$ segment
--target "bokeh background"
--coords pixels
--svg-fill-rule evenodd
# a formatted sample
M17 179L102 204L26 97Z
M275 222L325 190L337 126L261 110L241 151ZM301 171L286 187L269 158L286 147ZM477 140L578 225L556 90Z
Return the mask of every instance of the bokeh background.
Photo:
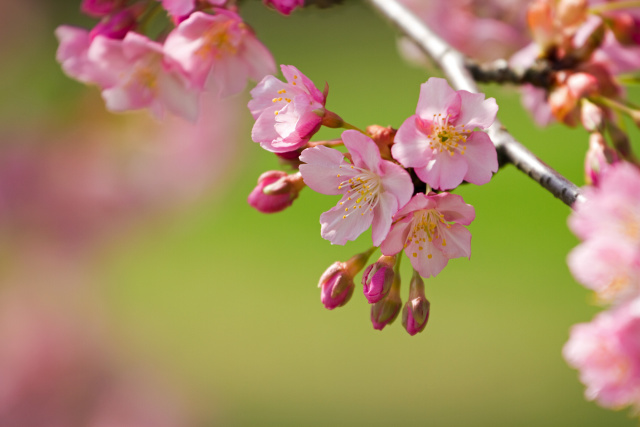
M506 166L485 186L464 185L458 192L476 209L471 260L454 259L438 277L425 281L432 312L425 332L411 338L397 321L380 333L370 326L368 305L358 288L347 306L328 312L319 301L318 278L328 265L366 249L371 242L368 234L344 246L333 246L319 237L319 215L337 201L305 189L291 208L279 214L263 215L249 208L245 200L262 171L281 168L275 157L250 140L251 117L246 107L249 92L208 106L197 131L175 120L160 124L143 113L113 115L105 111L97 89L85 87L65 76L55 61L54 27L63 24L90 26L92 22L78 13L78 1L4 0L0 5L0 249L0 427L53 425L54 414L64 420L59 425L90 425L75 418L90 406L95 425L150 426L325 426L329 425L538 426L637 426L627 411L607 411L583 399L583 387L560 355L571 325L590 320L599 309L589 292L571 279L564 258L577 241L565 224L571 210L513 167ZM327 107L358 127L374 124L397 126L415 110L420 84L438 72L409 65L397 54L395 30L358 0L325 10L309 8L285 17L264 8L258 0L245 0L241 12L280 63L295 65L321 87L326 80L331 87ZM485 92L499 101L499 117L520 141L575 183L581 183L587 133L555 126L543 130L535 127L512 89L488 86ZM403 262L404 296L408 290L409 262ZM317 139L338 137L336 130L322 130ZM86 389L101 397L85 403Z

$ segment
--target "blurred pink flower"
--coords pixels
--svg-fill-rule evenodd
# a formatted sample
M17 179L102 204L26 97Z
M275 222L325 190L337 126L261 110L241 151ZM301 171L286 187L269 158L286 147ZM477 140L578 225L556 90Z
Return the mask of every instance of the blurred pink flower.
M322 237L334 244L344 245L348 240L354 240L372 225L372 238L374 246L379 246L389 232L392 216L410 200L413 190L413 186L409 174L399 165L381 158L379 150L374 141L360 132L353 130L345 130L342 135L342 139L351 157L352 163L346 162L344 154L337 150L321 146L305 149L299 159L306 163L299 166L306 185L318 192L332 195L343 194L342 198L335 207L322 214L320 218Z
M267 75L275 72L275 64L271 54L236 13L221 9L216 9L216 14L212 15L197 11L177 26L169 35L164 45L165 54L181 65L194 85L199 88L205 87L225 97L241 92L246 86L249 78L258 81Z
M309 139L321 126L327 94L319 91L312 82L295 67L288 65L280 65L287 84L270 75L265 77L251 92L252 99L248 104L248 108L256 121L252 130L252 138L254 142L258 142L265 149L276 153L293 151L305 145Z
M599 314L589 323L578 324L572 327L570 337L563 349L563 355L569 364L580 371L580 379L587 387L585 394L587 399L596 401L604 407L616 409L631 405L636 409L640 408L640 299L636 299L614 309Z
M194 9L196 5L196 0L160 0L164 9L168 11L171 16L179 18L184 16L188 16ZM213 6L223 6L228 0L201 0Z
M455 188L464 180L479 185L487 183L498 168L497 154L493 143L485 132L474 130L488 128L495 119L498 108L494 98L485 99L484 94L475 94L464 90L454 91L444 79L430 78L426 83L422 84L416 114L405 120L398 130L392 150L393 157L406 167L412 167L420 179L435 189L445 190Z
M264 4L268 6L272 7L279 12L285 15L289 15L292 11L299 7L304 7L304 0L263 0Z
M463 225L469 225L475 217L475 210L471 205L465 204L461 196L447 193L441 193L437 194L432 192L427 195L420 193L414 195L410 202L397 212L394 218L394 222L388 235L380 247L383 254L389 256L397 254L404 249L414 269L424 277L436 276L446 265L449 259L460 257L470 257L471 251L470 244L472 235Z

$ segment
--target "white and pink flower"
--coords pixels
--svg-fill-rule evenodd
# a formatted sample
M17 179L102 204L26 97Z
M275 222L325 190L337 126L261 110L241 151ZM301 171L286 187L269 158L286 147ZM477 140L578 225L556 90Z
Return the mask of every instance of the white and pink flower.
M321 146L305 149L299 159L307 164L300 165L300 171L306 184L315 191L325 194L335 195L342 194L342 198L335 207L321 215L321 236L332 243L343 245L349 240L354 240L373 224L372 233L373 244L378 247L389 232L393 216L397 210L408 202L413 191L413 187L410 176L403 168L392 162L382 159L376 144L370 138L355 130L348 130L342 133L342 139L351 157L352 163L347 162L343 153L337 150Z
M454 91L444 79L430 78L426 83L422 84L416 114L408 118L398 130L392 150L393 157L406 167L413 168L420 179L435 189L447 190L457 187L463 180L479 185L487 183L498 168L497 154L493 143L485 132L475 130L476 128L487 129L495 119L498 108L494 98L485 99L484 94L471 93L463 90Z
M305 145L309 139L321 127L327 93L326 87L324 93L319 91L311 81L295 67L290 65L281 65L281 70L287 82L283 82L271 75L265 77L251 92L253 98L247 105L256 121L252 130L252 139L268 151L279 153L293 151Z
M570 338L563 348L563 355L569 364L580 371L580 379L587 387L585 393L587 399L596 401L604 407L618 409L632 404L636 409L640 408L640 299L636 299L613 310L602 312L589 323L578 324L572 327Z
M224 97L241 92L246 86L249 78L258 81L267 75L275 72L275 63L271 54L236 13L222 9L216 9L216 15L195 12L176 27L169 35L164 45L164 52L184 69L194 86L214 91Z
M436 276L447 264L449 259L461 257L470 257L471 251L470 245L471 239L471 233L463 226L471 224L475 217L475 211L473 207L465 203L461 196L444 192L437 194L432 192L428 194L419 193L413 196L410 202L397 212L393 218L394 222L388 235L380 247L383 254L389 256L394 255L404 250L409 258L414 269L419 272L422 277Z

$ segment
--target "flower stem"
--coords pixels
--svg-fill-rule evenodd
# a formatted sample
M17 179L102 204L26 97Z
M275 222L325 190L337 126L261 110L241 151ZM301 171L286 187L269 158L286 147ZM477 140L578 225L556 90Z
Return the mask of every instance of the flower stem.
M342 128L350 130L356 130L364 134L365 135L370 136L366 132L351 124L343 121Z

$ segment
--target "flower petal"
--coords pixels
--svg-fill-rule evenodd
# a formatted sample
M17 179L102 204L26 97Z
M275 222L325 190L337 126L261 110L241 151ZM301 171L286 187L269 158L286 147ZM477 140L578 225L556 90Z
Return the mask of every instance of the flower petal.
M396 198L391 193L385 192L380 194L378 203L373 210L372 233L373 246L379 246L388 234L391 227L393 214L397 211L398 207Z
M470 205L465 203L463 199L460 195L447 193L446 192L431 196L437 200L437 211L444 215L445 222L455 222L464 225L469 225L475 218L475 209Z
M416 115L411 116L400 126L394 139L394 143L391 150L393 157L405 167L425 167L431 158L433 150L429 148L429 138L422 132L417 124L421 119Z
M422 84L420 88L420 94L416 110L416 114L423 119L431 120L434 115L442 114L443 116L447 115L451 115L451 120L455 120L458 116L461 102L460 97L449 85L445 79L432 77L427 82Z
M355 166L365 169L380 175L380 170L379 166L381 161L382 161L378 147L372 139L358 131L354 130L347 130L342 133L342 139L346 148L352 156L353 162Z
M468 168L467 162L463 155L455 154L452 156L445 152L440 152L432 159L428 163L424 168L415 168L416 173L420 179L428 184L435 189L445 190L452 189L458 186L462 181L467 172Z
M460 115L455 123L465 125L467 130L472 130L477 127L484 129L488 128L495 120L498 109L497 103L494 98L485 99L485 95L481 93L472 93L461 89L458 93L461 99L460 110Z
M472 133L467 137L465 153L464 156L467 162L468 168L464 178L468 182L479 185L485 184L490 181L493 175L498 169L497 153L495 147L487 134L481 131L477 131Z
M408 235L410 231L413 218L413 215L409 215L396 222L391 226L391 228L385 239L380 246L381 251L384 255L391 256L396 254L402 251Z
M321 236L333 244L345 245L348 240L353 241L361 234L370 227L373 219L373 214L367 209L363 210L352 207L350 212L346 212L346 208L342 207L347 205L347 196L345 195L341 200L345 205L339 204L330 210L324 213L320 216L321 230Z
M301 152L299 159L306 163L300 165L300 171L303 177L305 184L315 191L320 193L329 195L342 194L344 191L338 188L340 184L351 175L349 166L344 160L344 154L337 150L322 146L316 146L318 147L308 148ZM342 168L339 166L347 166Z

